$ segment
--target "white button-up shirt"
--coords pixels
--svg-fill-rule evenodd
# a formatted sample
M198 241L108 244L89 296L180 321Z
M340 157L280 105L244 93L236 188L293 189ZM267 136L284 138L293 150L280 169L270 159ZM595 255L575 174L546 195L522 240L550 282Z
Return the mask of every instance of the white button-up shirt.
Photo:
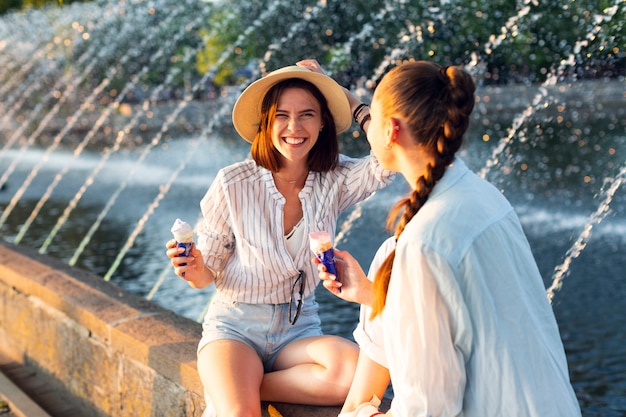
M574 417L582 415L569 379L566 357L555 318L547 298L544 285L518 218L511 206L497 189L468 170L458 158L433 190L427 201L405 228L399 239L385 308L381 316L372 322L361 323L354 336L364 341L362 348L371 358L389 367L394 391L391 412L394 417L448 416L479 417ZM380 251L388 252L391 244Z
M340 155L339 162L335 169L325 173L309 172L305 185L299 195L302 206L306 237L294 259L288 252L284 235L284 210L285 199L277 189L270 171L256 165L253 160L246 160L221 169L200 204L203 217L198 227L198 247L202 252L206 265L218 273L215 282L216 289L226 298L245 303L274 304L289 302L293 281L301 269L306 273L305 297L313 292L319 281L317 270L312 261L313 254L309 250L308 232L326 230L334 237L338 215L352 205L365 199L391 182L394 173L382 169L372 153L368 157L357 159Z

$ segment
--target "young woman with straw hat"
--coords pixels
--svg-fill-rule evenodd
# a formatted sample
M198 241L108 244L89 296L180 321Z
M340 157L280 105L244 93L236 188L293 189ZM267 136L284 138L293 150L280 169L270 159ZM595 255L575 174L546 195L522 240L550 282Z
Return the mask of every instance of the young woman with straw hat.
M309 247L308 234L315 231L327 231L334 237L339 214L391 182L392 173L381 168L373 155L355 159L339 154L338 134L349 128L359 101L331 78L323 74L316 61L304 61L301 66L289 66L272 72L248 86L237 100L232 115L235 130L251 144L251 158L221 169L200 204L203 216L197 227L197 246L193 246L190 257L180 257L174 241L167 242L169 257L177 275L188 281L191 286L201 288L213 283L217 291L203 322L203 335L198 347L198 369L208 397L218 416L261 416L260 400L319 405L336 405L344 401L353 377L358 351L356 344L340 337L322 334L315 295L318 278Z

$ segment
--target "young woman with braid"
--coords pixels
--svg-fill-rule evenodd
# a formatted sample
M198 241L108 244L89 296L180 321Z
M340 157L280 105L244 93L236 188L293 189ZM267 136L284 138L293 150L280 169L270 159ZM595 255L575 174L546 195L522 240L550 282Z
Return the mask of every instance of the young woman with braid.
M518 217L510 204L497 189L471 172L456 154L462 143L473 107L475 86L470 76L459 67L441 67L429 62L419 61L401 64L383 77L373 96L369 121L365 125L371 148L383 167L401 173L412 187L410 195L397 203L389 218L388 225L396 224L394 237L381 248L370 271L375 277L372 285L353 257L347 251L335 250L339 260L339 280L317 265L324 286L339 297L363 304L361 321L354 334L361 348L356 374L340 417L368 417L379 414L377 398L383 394L390 376L394 394L388 414L395 417L444 416L484 417L522 417L581 416L580 409L569 379L567 363L555 318L545 293L545 288Z

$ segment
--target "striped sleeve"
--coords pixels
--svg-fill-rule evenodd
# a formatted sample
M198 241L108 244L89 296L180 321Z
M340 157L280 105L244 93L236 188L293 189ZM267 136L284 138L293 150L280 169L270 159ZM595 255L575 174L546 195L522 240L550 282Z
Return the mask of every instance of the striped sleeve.
M230 226L224 186L224 176L222 171L220 171L209 189L201 201L200 206L202 214L202 218L197 227L198 247L201 251L205 264L215 272L219 272L223 270L225 262L235 249L235 238Z

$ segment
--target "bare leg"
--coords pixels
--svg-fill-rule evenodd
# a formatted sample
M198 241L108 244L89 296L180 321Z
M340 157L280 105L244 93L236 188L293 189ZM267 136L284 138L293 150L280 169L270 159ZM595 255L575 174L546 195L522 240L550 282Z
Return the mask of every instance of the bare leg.
M264 371L261 361L255 351L241 342L230 340L219 340L210 343L201 349L198 355L198 369L204 387L211 399L219 417L261 417L260 397L259 393Z
M390 382L390 377L388 369L371 359L360 350L357 368L348 396L341 411L342 413L354 411L360 404L370 401L375 394L380 399L382 399Z
M339 405L343 403L347 395L355 372L358 355L358 346L349 340L334 336L320 336L297 340L285 347L278 357L274 366L275 371L266 374L263 379L260 395L262 400L315 405Z

